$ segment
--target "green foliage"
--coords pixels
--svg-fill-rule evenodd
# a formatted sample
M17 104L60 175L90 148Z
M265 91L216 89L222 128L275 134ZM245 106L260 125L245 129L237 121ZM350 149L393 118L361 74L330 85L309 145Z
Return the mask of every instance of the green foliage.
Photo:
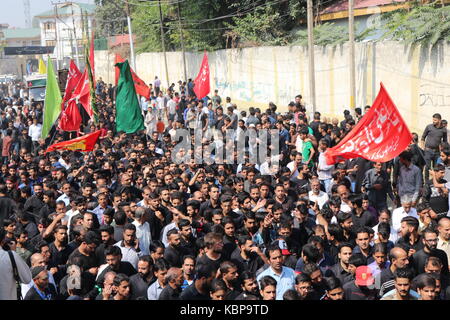
M96 31L96 35L99 37L108 37L112 35L120 34L124 31L124 27L126 23L125 5L123 1L111 0L95 0L96 7L95 14L96 22L97 26Z
M349 40L349 36L348 27L340 26L335 25L335 23L328 23L319 24L315 26L313 30L314 40L314 44L320 46L324 46L328 45L335 46L342 44ZM292 44L297 45L307 46L308 42L308 37L307 30L306 29L296 32L296 39ZM367 29L362 32L355 32L355 41L361 41L372 33L372 30ZM358 29L358 25L355 23L355 29Z
M403 41L409 44L419 44L427 46L434 46L440 41L450 41L450 6L441 7L440 3L435 3L420 5L414 5L410 10L405 9L399 10L382 15L382 20L385 24L386 31L383 36L383 39L387 39Z

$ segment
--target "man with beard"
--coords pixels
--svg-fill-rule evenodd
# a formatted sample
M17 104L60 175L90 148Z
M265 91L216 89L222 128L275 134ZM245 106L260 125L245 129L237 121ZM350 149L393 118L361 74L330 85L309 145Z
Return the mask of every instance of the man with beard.
M182 300L211 300L209 293L212 281L215 277L217 268L216 270L213 266L214 265L197 264L195 271L196 275L196 280L181 293L180 298Z
M424 245L423 249L418 251L412 255L412 265L417 275L424 272L425 263L428 257L430 256L439 258L443 266L442 271L443 276L449 276L449 271L447 255L444 250L437 249L438 235L436 231L428 228L423 231L423 237L422 241Z
M380 300L417 300L417 298L410 293L411 284L413 276L412 271L407 268L398 268L394 273L395 289L391 292L386 293Z
M241 292L240 286L239 273L237 272L237 268L235 264L229 261L224 261L220 266L220 274L228 290L227 291L225 299L228 300L234 300Z
M254 237L258 231L258 225L256 221L255 213L253 212L248 212L244 214L244 224L243 228L242 228L236 232L238 236L239 235L249 235L255 241Z
M68 244L67 239L68 239L67 230L68 230L67 226L59 225L55 227L53 234L55 239L49 246L50 255L50 259L48 263L50 269L56 267L54 268L58 268L58 272L54 274L55 281L59 282L63 278L65 274L66 268L66 264L69 257L73 250L66 244Z
M183 262L182 261L183 256L187 254L187 251L181 245L179 232L175 229L170 229L167 234L168 241L168 245L165 250L164 257L172 266L177 268L181 268Z
M68 262L69 264L73 264L73 259L76 257L80 257L85 270L89 271L91 274L96 275L98 271L98 264L97 259L95 255L95 251L96 247L100 244L100 239L96 232L92 231L88 231L82 238L81 243L78 248L73 251L69 257Z
M402 219L401 224L400 230L401 238L397 241L396 245L402 247L407 251L409 256L413 255L415 253L423 248L423 244L422 237L418 234L419 224L419 220L413 217L406 217Z
M266 257L261 250L248 235L242 235L237 237L237 242L239 250L234 251L231 256L231 261L237 266L239 274L243 274L246 271L253 273L253 274L265 264L270 264Z
M150 256L146 255L139 258L138 265L138 272L130 277L131 295L131 300L135 300L138 298L147 297L147 293L149 286L155 282L156 280L153 273L153 260Z
M105 249L105 253L106 259L107 264L100 266L98 273L97 280L97 285L101 285L104 281L104 277L107 272L112 271L116 272L117 274L121 273L130 276L136 274L136 270L130 263L126 261L122 261L122 253L119 247L115 246L110 246Z
M356 234L353 231L353 226L352 213L348 212L339 211L337 215L337 221L343 232L344 238L345 241L351 243L349 244L355 245Z
M221 234L217 233L210 232L204 237L205 249L205 255L197 257L196 263L198 268L202 265L207 265L212 267L214 271L218 270L221 262L223 262L222 252L223 248L223 240Z
M219 209L220 207L219 199L220 195L219 188L218 186L213 184L209 186L208 190L209 200L208 200L201 204L200 209L200 216L204 216L205 211L209 209Z
M171 267L168 271L165 278L166 283L166 287L162 291L158 299L159 300L180 300L180 295L182 291L181 287L183 283L183 271L179 268Z
M292 200L293 199L288 198L284 187L283 184L279 183L280 184L277 184L274 191L275 193L274 200L282 205L285 212L289 212L294 208L294 204Z
M99 264L103 264L106 263L105 250L107 247L115 244L114 235L114 229L112 226L108 225L102 225L99 230L101 235L101 239L102 243L98 246L95 253L97 257Z
M197 251L195 243L196 239L193 235L193 228L191 227L191 223L189 220L185 219L180 219L177 225L178 227L179 232L180 236L180 246L184 249L185 253L185 254L192 255L196 255L196 251Z
M338 247L338 254L339 262L331 267L329 273L340 280L342 284L344 284L353 280L353 276L349 269L349 260L352 254L353 248L351 244L343 242Z
M379 289L379 296L382 297L386 293L390 291L395 288L394 273L396 269L406 267L409 263L408 256L407 252L401 247L395 247L390 250L389 255L390 267L383 270L381 272L376 278L375 285L376 283L376 289Z
M115 246L117 246L121 249L122 253L123 261L129 261L136 270L139 257L142 255L139 247L139 243L136 238L136 229L135 225L131 224L126 224L124 227L123 236L123 240L116 243Z
M183 257L183 263L182 268L184 281L182 285L183 290L194 282L195 276L195 256L188 255Z
M247 300L250 298L257 300L261 297L260 296L258 285L256 281L256 277L254 272L245 271L241 274L240 275L242 292L233 300Z
M33 186L34 195L29 198L25 203L24 207L24 211L28 211L33 213L34 217L38 217L40 209L46 204L43 201L43 187L41 183L38 183Z
M293 269L283 266L283 260L282 251L277 243L273 243L267 247L266 251L266 255L269 260L269 268L268 268L258 275L257 280L259 281L265 276L270 276L274 278L277 282L276 297L277 300L282 300L284 292L290 289L294 289L295 283L295 274Z

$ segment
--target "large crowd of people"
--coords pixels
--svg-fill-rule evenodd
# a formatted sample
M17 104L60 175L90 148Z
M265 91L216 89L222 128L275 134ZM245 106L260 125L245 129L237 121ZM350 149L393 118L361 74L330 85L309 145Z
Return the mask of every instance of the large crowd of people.
M140 97L145 130L130 134L115 131L115 88L99 79L96 83L98 121L85 120L78 135L102 130L93 152L61 151L44 153L49 144L69 139L68 133L53 129L47 139L41 139L43 103L28 100L25 90L1 90L0 127L2 138L2 161L0 171L0 299L49 300L395 300L450 300L449 264L450 246L449 190L450 186L450 146L447 141L447 122L437 113L421 135L414 134L410 145L396 158L386 163L374 163L360 157L333 165L327 164L324 154L350 132L371 106L344 112L344 119L327 118L306 108L301 95L297 95L282 113L273 102L265 108L251 107L244 112L228 97L222 97L217 90L203 99L196 99L191 80L162 89L157 77L150 88L150 99ZM217 142L218 136L232 130L236 134L226 135L225 149L235 145L239 137L253 130L277 129L279 152L252 163L250 154L253 140L245 139L242 161L218 162L213 151L204 161L176 161L177 129L188 129L194 141L196 129L209 134L200 148ZM279 166L269 166L274 156ZM194 154L194 145L185 154Z

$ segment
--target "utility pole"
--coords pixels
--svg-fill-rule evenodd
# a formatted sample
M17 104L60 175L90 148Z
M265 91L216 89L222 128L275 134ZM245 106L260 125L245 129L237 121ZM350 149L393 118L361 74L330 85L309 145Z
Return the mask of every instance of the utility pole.
M165 45L164 33L163 26L163 20L162 13L161 0L158 0L159 11L160 17L160 21L161 37L163 53L164 54L165 70L167 83L167 87L168 89L170 85L169 83L168 68L167 63L167 59Z
M183 80L187 82L186 60L185 51L184 41L184 37L181 22L181 18L180 1L178 1L177 4L178 17L179 25L180 37L182 49L183 63L184 75L185 79Z
M315 83L315 79L314 56L314 47L313 26L314 28L313 21L313 5L312 0L307 0L307 19L308 41L308 56L309 64L308 68L309 72L309 91L310 97L313 107L313 112L316 112L316 104Z
M137 72L136 67L135 54L134 50L134 46L132 34L132 27L131 23L129 3L128 0L125 0L127 19L127 20L129 35L131 60L132 62L132 67L135 72Z
M354 0L349 0L349 12L348 10L349 18L349 56L350 62L349 60L350 72L350 107L353 111L355 108L355 98L356 94L355 75L355 50L354 27Z
M75 42L75 46L76 62L78 67L80 67L79 60L78 43L76 32L76 29L74 17L74 12L73 7L74 3L71 3L71 11L73 27L74 38Z
M55 15L55 37L56 45L55 43L56 49L56 64L58 71L59 69L59 58L62 48L60 48L59 41L58 29L57 20L58 13L57 8L57 3L51 3L54 5ZM50 58L48 62L52 62L50 60Z

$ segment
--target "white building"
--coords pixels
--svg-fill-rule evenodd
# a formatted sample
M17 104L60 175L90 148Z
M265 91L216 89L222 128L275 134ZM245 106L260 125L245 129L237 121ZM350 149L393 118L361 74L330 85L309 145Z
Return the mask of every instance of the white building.
M88 30L90 35L93 28L95 5L72 2L55 4L54 9L42 13L35 16L39 23L41 35L41 46L55 46L54 54L50 56L53 60L57 60L57 68L68 68L70 59L73 58L76 62L79 57L79 63L78 68L84 66L84 52L82 14L86 17L87 12Z

